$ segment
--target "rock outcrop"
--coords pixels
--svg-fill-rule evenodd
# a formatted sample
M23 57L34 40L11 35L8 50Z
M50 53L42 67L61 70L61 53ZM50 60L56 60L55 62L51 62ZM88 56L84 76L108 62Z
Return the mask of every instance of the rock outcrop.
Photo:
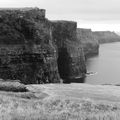
M95 31L97 32L93 32L93 34L97 40L98 40L100 44L105 43L116 42L120 42L120 36L115 33L116 32L104 31Z
M53 25L53 32L52 36L58 53L58 67L60 75L60 76L64 81L64 82L68 81L69 82L76 79L83 77L86 72L86 69L84 55L82 50L81 43L77 40L77 36L76 32L77 28L77 24L76 22L68 21L52 21Z
M97 39L95 39L95 38L91 30L92 29L88 29L78 28L77 31L77 39L81 42L85 56L86 58L92 55L98 54L99 52L99 44Z
M19 82L21 81L17 80L5 80L7 81L0 79L0 91L4 91L15 92L27 92L28 90L26 86L23 84Z
M60 82L59 79L58 69L57 64L57 55L56 50L53 43L52 44L51 27L51 22L45 18L45 11L44 9L32 8L26 8L22 9L0 9L0 78L7 79L11 79L13 80L18 79L22 81L22 83L28 84L33 83L47 83L45 82L51 83Z

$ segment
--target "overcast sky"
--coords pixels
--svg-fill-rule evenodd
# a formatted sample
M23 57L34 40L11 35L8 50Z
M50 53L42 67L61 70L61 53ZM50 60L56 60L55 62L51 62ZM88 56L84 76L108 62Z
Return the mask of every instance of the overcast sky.
M90 28L93 30L107 30L116 31L120 31L120 0L0 0L0 7L37 7L46 9L46 17L49 19L53 20L57 19L62 20L60 19L66 20L70 20L77 21L78 23L78 27L86 28Z

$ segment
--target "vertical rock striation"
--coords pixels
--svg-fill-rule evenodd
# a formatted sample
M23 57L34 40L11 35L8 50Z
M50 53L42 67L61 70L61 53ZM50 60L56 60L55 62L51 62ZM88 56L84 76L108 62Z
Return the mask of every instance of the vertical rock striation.
M97 54L98 54L99 50L99 44L97 39L95 39L95 38L91 30L92 29L88 29L78 28L77 31L77 37L80 42L81 42L84 52L86 58L92 55Z
M23 9L0 9L0 78L7 79L20 79L22 82L27 84L32 83L41 83L52 82L52 83L56 82L60 82L59 79L58 69L57 64L57 59L56 50L52 41L51 30L51 22L45 18L45 11L44 9L32 8L25 8Z
M68 21L52 21L53 25L53 32L52 36L58 53L58 59L57 64L58 62L58 67L60 75L61 78L65 80L63 81L66 82L66 80L69 82L74 79L80 78L83 77L86 72L86 69L84 56L80 42L77 39L76 32L77 24L76 22Z

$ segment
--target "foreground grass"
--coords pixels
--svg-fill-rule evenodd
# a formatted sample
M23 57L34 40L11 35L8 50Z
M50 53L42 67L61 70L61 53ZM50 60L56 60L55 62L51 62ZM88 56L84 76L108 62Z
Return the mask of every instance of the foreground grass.
M29 86L30 91L25 93L23 92L13 93L15 92L0 92L0 120L120 120L120 108L119 93L118 93L120 89L116 87L111 88L111 87L106 86L108 87L96 86L96 90L95 88L94 90L95 86L78 85L79 84L75 85L76 84L72 85L43 85L42 88L40 84L40 86ZM96 99L96 91L99 91L99 98L103 98L100 100ZM107 93L103 94L103 92L104 91ZM113 94L112 92L110 93L109 91L113 91ZM108 95L110 99L109 101L108 99ZM93 95L92 99L90 96ZM116 93L116 97L115 95L114 93ZM112 98L117 97L114 99ZM85 89L87 88L88 90ZM82 91L81 93L79 92ZM104 96L104 101L103 99Z
M75 100L57 98L53 98L42 100L35 100L19 99L3 96L0 99L0 120L119 120L120 116L120 104L112 103L97 103L94 101L90 99L84 99L73 101Z

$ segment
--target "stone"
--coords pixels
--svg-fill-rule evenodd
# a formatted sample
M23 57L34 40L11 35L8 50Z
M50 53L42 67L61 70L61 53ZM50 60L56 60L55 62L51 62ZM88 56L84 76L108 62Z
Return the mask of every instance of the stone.
M1 82L0 80L0 91L4 91L15 92L27 92L28 91L25 85L21 83L17 80L17 81L6 80L2 80Z

